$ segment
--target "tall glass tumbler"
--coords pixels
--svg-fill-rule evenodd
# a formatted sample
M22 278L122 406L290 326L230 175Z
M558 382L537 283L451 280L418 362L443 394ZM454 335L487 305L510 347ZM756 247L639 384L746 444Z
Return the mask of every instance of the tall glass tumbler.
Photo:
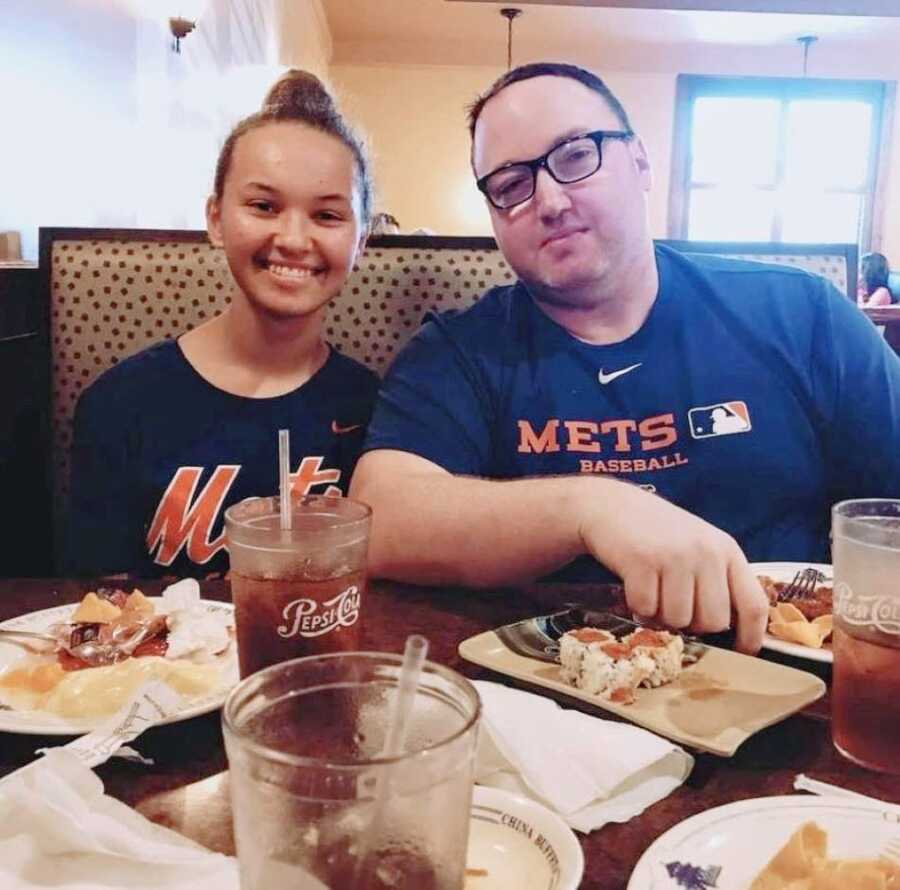
M367 505L346 498L312 495L291 501L291 529L282 529L279 498L250 498L232 506L224 514L231 569L230 578L235 614L240 672L242 678L268 665L298 657L328 652L358 650L366 587L366 563L371 510Z
M879 771L900 774L900 500L869 499L839 502L832 509L834 588L834 612L832 710L832 731L834 744L841 753L858 764Z
M243 890L288 887L307 890L463 890L476 745L481 706L475 687L454 671L428 661L424 665L414 697L402 754L389 759L382 754L397 695L401 656L376 653L339 653L297 659L269 667L245 679L232 691L223 709L223 726L229 766L236 843Z

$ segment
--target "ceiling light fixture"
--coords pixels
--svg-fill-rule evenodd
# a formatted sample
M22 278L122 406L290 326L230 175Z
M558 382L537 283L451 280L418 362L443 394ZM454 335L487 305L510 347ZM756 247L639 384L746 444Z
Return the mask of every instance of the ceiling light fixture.
M522 10L518 8L505 7L500 9L500 13L508 22L507 57L507 70L511 70L512 52L512 26L513 20L522 14Z

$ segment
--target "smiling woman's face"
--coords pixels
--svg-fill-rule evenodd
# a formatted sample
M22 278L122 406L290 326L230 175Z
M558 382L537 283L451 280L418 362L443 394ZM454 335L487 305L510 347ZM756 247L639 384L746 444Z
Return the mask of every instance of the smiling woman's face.
M538 174L533 197L506 211L489 208L498 245L516 273L539 298L577 302L611 271L619 271L639 242L649 241L644 194L650 187L650 169L640 141L605 140L602 145L602 167L593 175L575 183L560 185L543 169ZM476 178L507 164L537 158L567 138L600 129L621 130L623 126L604 98L578 81L558 76L541 76L511 84L487 102L479 117L474 134L473 161Z
M299 122L272 122L246 132L237 140L221 197L209 199L206 213L211 242L223 248L233 277L250 307L273 318L308 317L319 310L338 293L352 268L364 234L360 222L360 201L354 156L340 140Z

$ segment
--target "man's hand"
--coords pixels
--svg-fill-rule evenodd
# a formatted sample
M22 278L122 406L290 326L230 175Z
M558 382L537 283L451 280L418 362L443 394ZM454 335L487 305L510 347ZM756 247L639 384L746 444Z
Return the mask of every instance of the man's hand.
M767 621L768 601L737 543L727 534L690 513L658 497L626 483L615 483L609 487L608 498L585 511L581 524L581 534L586 550L623 579L627 603L637 615L655 619L668 627L696 632L719 632L730 627L732 610L737 618L737 649L752 654L760 648Z

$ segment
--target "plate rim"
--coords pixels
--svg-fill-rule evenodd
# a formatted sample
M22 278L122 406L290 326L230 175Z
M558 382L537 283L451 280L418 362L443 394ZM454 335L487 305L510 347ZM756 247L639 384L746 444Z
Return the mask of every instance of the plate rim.
M584 875L585 861L583 849L574 831L565 821L562 816L539 801L518 793L490 786L474 784L471 807L491 805L505 807L513 816L515 807L520 809L538 811L542 817L556 828L567 849L557 849L562 864L562 855L567 857L565 861L570 863L571 876L565 884L562 879L566 876L561 873L560 886L578 888Z
M883 819L885 813L891 813L891 820L900 819L900 806L887 803L883 804L875 800L857 799L836 795L814 795L802 793L749 798L724 804L707 809L681 820L657 837L646 849L635 865L625 890L654 890L652 863L662 850L679 843L707 823L711 825L733 816L740 815L746 810L762 807L766 811L796 808L807 809L837 808L853 811L867 811Z
M85 718L81 721L71 720L40 711L17 711L13 709L0 709L0 732L23 735L68 736L80 736L92 732L113 716L107 715L95 718ZM0 629L20 629L24 626L41 626L75 611L80 602L61 604L31 611L0 622ZM199 699L155 724L160 726L178 722L215 711L223 705L232 685L228 685ZM213 607L234 614L234 605L230 602L200 598L199 604ZM46 718L47 723L35 722L24 725L9 717L19 714L35 714ZM149 600L154 603L163 602L163 596L150 596ZM0 651L15 644L0 643ZM32 623L43 618L38 625ZM0 671L8 665L1 664Z
M833 663L833 654L831 648L826 648L817 649L774 637L767 630L764 634L762 648L799 658L829 664ZM822 571L826 571L831 576L833 584L833 568L832 564L809 562L781 561L756 562L748 564L755 574L766 574L766 570L770 571L790 567L789 571L795 572L800 569L810 567Z

